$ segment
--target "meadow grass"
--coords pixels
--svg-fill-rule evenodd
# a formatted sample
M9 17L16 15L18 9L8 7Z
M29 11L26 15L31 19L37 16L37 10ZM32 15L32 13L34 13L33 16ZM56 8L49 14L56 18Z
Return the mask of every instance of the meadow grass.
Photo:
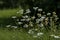
M60 40L60 39L53 39L55 38L48 36L53 33L50 31L51 32L44 31L44 35L40 37L36 38L35 39L32 35L28 34L26 30L22 29L18 30L19 29L14 30L14 29L9 30L8 28L0 28L0 40Z
M1 29L0 27L0 40L35 40L30 36L26 33L26 32L22 30L23 31L17 30L13 31L15 30L10 30L10 31L7 29L2 29L4 28Z
M19 9L2 9L4 10L0 10L0 18L8 18L13 15L17 15L16 14Z

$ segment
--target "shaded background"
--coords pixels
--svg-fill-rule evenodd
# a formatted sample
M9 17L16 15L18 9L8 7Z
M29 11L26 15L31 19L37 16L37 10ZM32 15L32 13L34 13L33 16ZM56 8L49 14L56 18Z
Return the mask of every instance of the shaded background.
M22 7L24 9L28 8L27 7L31 8L35 6L37 6L44 9L46 11L56 11L57 8L57 13L60 18L60 13L59 15L60 11L60 1L58 0L0 0L0 9L10 9Z
M46 7L52 8L56 7L56 3L57 3L55 0L28 0L30 1L26 0L0 0L0 8L15 8L20 6L24 6L23 7L28 5L31 6L29 5L33 6L37 6L45 8L43 7L47 8ZM58 3L58 4L59 4L60 3Z

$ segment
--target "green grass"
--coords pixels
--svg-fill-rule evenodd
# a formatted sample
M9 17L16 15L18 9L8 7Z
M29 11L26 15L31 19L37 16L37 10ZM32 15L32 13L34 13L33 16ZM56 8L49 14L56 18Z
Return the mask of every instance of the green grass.
M19 9L3 9L5 10L0 10L0 18L8 18L13 15L17 15L16 14Z
M26 33L27 32L22 31L18 30L20 31L17 30L13 31L15 30L10 30L10 31L6 29L4 29L4 30L0 28L0 40L34 40L31 36Z
M11 21L10 19L11 19L11 16L15 16L16 15L16 16L22 16L20 14L17 14L18 11L19 11L19 9L3 9L3 10L0 10L0 24L2 24L2 26L5 26L6 24L9 24ZM0 26L1 26L1 25Z
M43 36L39 38L33 38L33 36L28 34L27 31L26 31L23 29L18 30L16 29L17 30L11 29L13 30L8 30L8 28L0 28L0 40L60 40L60 39L55 39L50 37L49 34L52 34L52 32L47 32L45 31Z

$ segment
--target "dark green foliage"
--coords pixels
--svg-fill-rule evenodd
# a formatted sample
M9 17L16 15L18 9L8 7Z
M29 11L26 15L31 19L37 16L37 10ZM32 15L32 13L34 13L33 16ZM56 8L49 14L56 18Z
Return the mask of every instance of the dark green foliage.
M13 8L20 6L20 4L23 8L27 6L28 5L30 7L36 6L41 7L46 9L50 8L49 9L51 8L52 11L52 7L54 9L56 7L55 4L56 3L55 0L0 0L1 1L3 2L2 6L0 3L0 8L7 7L5 8L10 8L8 7Z

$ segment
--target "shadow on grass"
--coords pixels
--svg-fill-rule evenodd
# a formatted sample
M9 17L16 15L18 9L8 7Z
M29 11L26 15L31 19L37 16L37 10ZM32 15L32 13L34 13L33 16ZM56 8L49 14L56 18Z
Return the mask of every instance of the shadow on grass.
M11 19L13 18L0 18L0 27L3 27L10 24L13 24L15 22Z

